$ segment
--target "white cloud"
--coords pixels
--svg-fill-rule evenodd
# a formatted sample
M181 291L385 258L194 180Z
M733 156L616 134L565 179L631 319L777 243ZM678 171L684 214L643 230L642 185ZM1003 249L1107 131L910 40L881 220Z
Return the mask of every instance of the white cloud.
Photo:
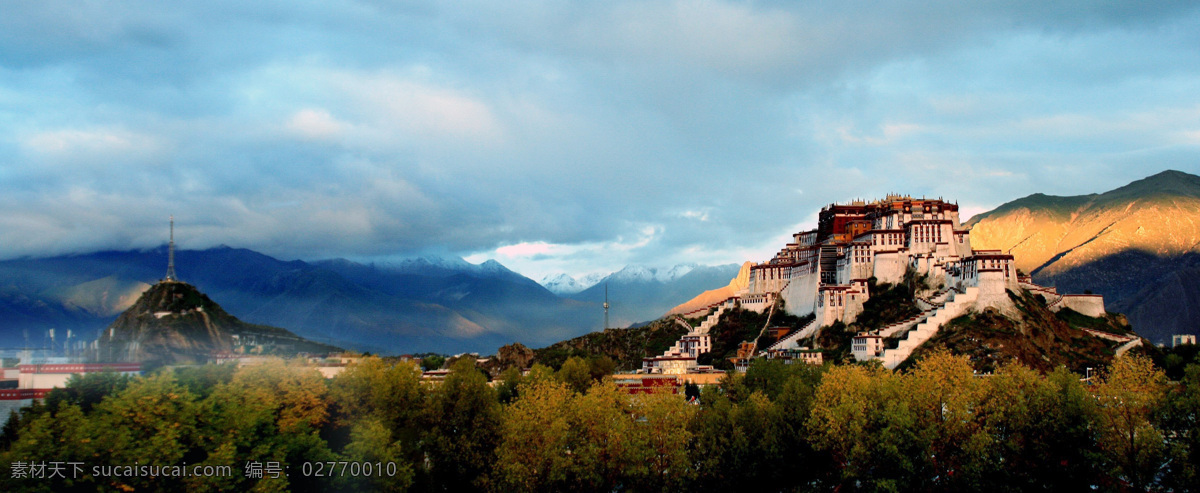
M98 160L108 160L119 159L140 161L160 154L164 149L159 139L154 136L118 128L93 128L89 129L63 129L38 132L25 137L21 143L27 152L50 164L70 164L94 162Z
M286 128L301 137L313 140L326 140L336 137L345 130L347 125L337 120L326 110L309 108L296 111L286 123Z

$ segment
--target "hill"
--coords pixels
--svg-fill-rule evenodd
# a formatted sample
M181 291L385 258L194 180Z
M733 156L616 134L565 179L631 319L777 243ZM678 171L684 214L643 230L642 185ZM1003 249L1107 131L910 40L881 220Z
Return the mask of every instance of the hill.
M939 347L945 347L955 354L967 354L976 370L989 374L1008 362L1019 362L1025 366L1047 372L1061 365L1083 375L1087 368L1101 368L1109 365L1122 343L1088 334L1085 330L1099 331L1121 337L1138 337L1127 324L1124 316L1113 314L1097 318L1083 315L1066 308L1054 313L1047 308L1045 299L1024 290L1021 295L1009 292L1019 311L1019 317L1009 317L993 310L967 314L951 320L933 337L913 353L907 366Z
M1168 342L1171 334L1197 334L1200 330L1200 282L1196 281L1200 272L1200 177L1177 171L1165 171L1105 193L1060 198L1036 193L970 219L971 239L974 248L999 249L1013 253L1019 268L1032 275L1037 283L1058 287L1063 292L1090 291L1104 295L1110 310L1125 313L1136 330L1154 342Z
M156 364L201 363L207 361L212 353L242 352L284 355L294 355L300 352L325 353L341 349L305 340L286 330L275 327L245 323L232 316L192 285L180 282L164 281L150 287L124 312L111 324L98 340L101 359L146 362Z
M590 333L542 348L533 350L535 362L558 368L568 357L575 356L587 358L606 356L616 362L616 371L631 371L641 368L643 358L660 354L667 349L680 337L688 331L670 319L660 319L643 326L634 328L610 329Z

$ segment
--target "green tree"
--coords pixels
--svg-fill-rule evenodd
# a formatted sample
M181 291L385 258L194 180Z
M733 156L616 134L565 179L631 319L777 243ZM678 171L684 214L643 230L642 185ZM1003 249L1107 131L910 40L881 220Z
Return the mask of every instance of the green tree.
M93 456L95 443L93 437L94 427L89 424L78 404L60 401L53 409L30 416L8 449L0 454L0 462L10 466L17 462L73 462L96 463ZM50 492L94 490L97 486L96 479L88 475L76 479L73 470L66 470L62 478L39 479L33 478L15 478L10 474L0 475L0 491Z
M460 359L453 364L451 374L429 394L423 418L425 424L422 440L429 463L431 484L438 490L457 491L485 487L490 483L491 470L495 462L495 449L499 441L501 408L494 392L488 385L486 376L476 368L473 359Z
M590 366L586 360L582 358L573 356L567 359L554 376L567 385L576 392L582 394L586 392L592 383L592 378L590 370Z
M807 425L810 441L818 452L828 453L840 476L832 479L848 490L857 488L894 490L919 489L933 476L927 467L929 451L928 437L917 433L917 417L908 398L902 377L879 366L836 366L825 373L817 390Z
M518 389L524 380L520 370L514 367L510 367L503 371L497 379L498 382L496 386L497 398L501 404L508 404L515 400L518 395Z
M992 378L985 379L984 394L980 404L980 412L985 428L993 437L994 445L980 455L975 468L964 472L974 482L966 487L998 491L1090 491L1098 476L1093 451L1096 443L1091 424L1095 418L1095 399L1085 390L1077 375L1061 367L1045 377L1017 362L1001 367Z
M983 421L979 414L979 405L983 392L982 383L974 375L970 362L964 357L952 355L944 350L937 350L917 363L912 372L902 378L901 394L906 400L915 420L912 431L920 437L918 442L927 447L927 461L914 461L913 480L919 483L914 485L926 489L920 482L927 477L931 479L931 488L943 490L962 490L973 485L960 483L970 479L970 470L982 470L986 463L978 463L992 447L992 437L982 426Z
M1168 490L1183 491L1200 491L1200 364L1192 363L1185 368L1179 387L1169 394L1169 402L1164 408L1164 420L1167 428L1168 463L1167 473L1164 479L1164 485Z
M421 368L426 371L441 369L446 362L446 358L440 355L432 354L421 359Z
M138 464L170 466L182 465L190 451L197 446L196 418L199 413L195 396L177 383L171 373L164 372L132 381L126 389L115 395L106 398L95 407L95 415L91 421L95 424L96 457L88 462L112 465L131 465ZM150 491L182 491L183 486L179 481L161 477L107 477L99 481L111 488Z
M134 377L110 371L105 372L72 375L68 380L64 388L50 390L45 399L46 406L52 409L57 408L59 401L78 405L84 413L88 413L107 396L114 395L125 389Z
M382 464L383 468L378 470L372 470L372 474L357 477L347 476L338 478L345 481L343 488L349 491L365 491L396 492L406 491L413 483L414 473L411 467L405 459L401 443L394 440L390 429L376 417L370 417L352 425L351 439L345 450L345 460ZM396 471L394 475L388 474L388 465L396 463Z
M248 461L264 463L273 462L298 470L302 463L338 459L319 433L329 421L329 397L325 379L313 368L299 362L288 363L277 359L262 364L240 368L228 383L217 385L202 405L207 412L202 414L200 424L201 441L208 452L204 465L225 465L239 469ZM241 478L191 478L191 489L224 490L229 488L262 491L318 491L331 485L322 479L307 478L303 481L293 481L286 475L259 479Z
M691 441L693 436L689 426L696 412L696 406L688 405L681 396L666 391L639 396L633 402L636 418L635 424L636 432L633 454L638 467L629 470L632 489L640 491L681 491L686 489L696 472L692 467L690 450L686 445Z

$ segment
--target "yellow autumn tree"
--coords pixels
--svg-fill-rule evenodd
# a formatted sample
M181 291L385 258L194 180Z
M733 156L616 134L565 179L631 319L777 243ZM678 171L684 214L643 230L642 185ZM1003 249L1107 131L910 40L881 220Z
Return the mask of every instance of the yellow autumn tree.
M1098 425L1100 445L1110 464L1113 473L1127 481L1137 490L1144 490L1150 483L1163 462L1164 446L1163 435L1153 422L1153 415L1166 400L1167 378L1162 371L1154 367L1150 359L1139 355L1129 355L1115 359L1095 390L1098 407Z

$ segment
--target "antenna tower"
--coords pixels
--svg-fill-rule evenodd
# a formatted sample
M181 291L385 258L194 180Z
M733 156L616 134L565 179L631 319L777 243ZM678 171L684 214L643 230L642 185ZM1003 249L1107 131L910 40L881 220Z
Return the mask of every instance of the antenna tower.
M175 270L175 247L173 239L173 215L171 215L170 220L169 261L165 281L177 281Z
M609 284L605 283L605 301L603 305L604 311L604 328L606 331L609 327L609 317L608 312L610 305L608 299L608 285Z

